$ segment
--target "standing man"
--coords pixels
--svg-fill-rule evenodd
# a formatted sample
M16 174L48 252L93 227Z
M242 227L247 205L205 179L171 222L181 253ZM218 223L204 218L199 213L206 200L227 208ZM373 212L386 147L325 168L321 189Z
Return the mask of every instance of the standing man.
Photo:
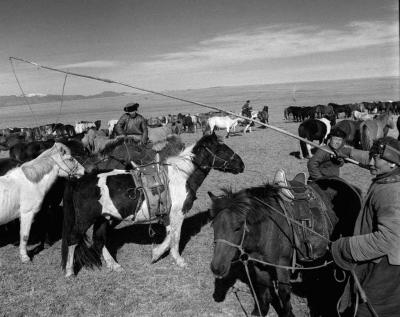
M148 140L148 132L147 123L145 119L142 115L138 114L137 112L139 105L138 103L128 103L124 108L125 113L121 117L118 121L115 127L116 134L119 135L129 136L133 138L133 140L139 143L139 145L143 145L147 144Z
M319 148L314 155L308 160L307 166L309 173L309 180L315 180L321 177L328 176L340 176L340 167L344 165L344 160L339 157L349 157L351 153L351 148L343 146L345 143L346 133L340 129L336 129L332 129L331 133L329 135L329 141L325 148L338 154L334 156L325 151Z
M357 218L353 236L341 238L332 243L331 250L335 263L344 270L354 270L357 275L362 287L366 294L369 305L365 303L359 303L357 317L376 316L385 317L396 316L400 315L400 142L391 137L384 137L375 141L369 153L369 158L366 157L367 151L359 151L352 153L352 157L363 163L369 160L370 172L375 176L363 202L363 207ZM357 307L356 297L349 295L356 293L356 287L353 291L345 292L342 298L342 302ZM350 290L349 283L346 289Z

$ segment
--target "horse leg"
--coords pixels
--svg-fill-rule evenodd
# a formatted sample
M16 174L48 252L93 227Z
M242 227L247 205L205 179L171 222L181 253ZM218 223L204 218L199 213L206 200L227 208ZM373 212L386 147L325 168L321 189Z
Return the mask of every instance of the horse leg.
M113 271L121 272L123 269L120 264L117 263L111 255L106 247L106 240L108 228L108 220L102 217L94 224L93 231L93 246L96 251L101 251L107 267L108 268Z
M258 316L267 316L270 307L270 303L273 301L273 297L271 293L270 287L272 284L270 275L268 272L259 270L258 268L254 268L255 273L252 280L253 286L255 289L255 294L253 294L254 298L258 298L257 299L259 306L259 308L256 301L254 304L254 308L251 315Z
M171 241L171 227L170 225L166 227L166 236L164 240L161 244L157 246L152 249L152 259L151 263L155 263L165 252L169 249Z
M171 225L171 254L175 261L177 265L181 267L185 267L187 265L185 261L181 255L179 253L179 245L182 225L185 217L181 209L179 209L174 213L171 211L170 217Z
M34 215L36 214L38 210L36 209L33 209L29 210L23 210L21 211L20 222L20 256L22 263L26 263L30 261L30 258L27 253L27 245L30 231Z
M288 271L283 269L277 269L278 293L279 298L281 303L281 311L279 314L280 317L294 317L290 300L291 290L290 277Z
M66 272L65 277L69 277L73 275L73 270L74 252L77 245L78 244L76 244L68 246L68 251L66 264L65 269Z

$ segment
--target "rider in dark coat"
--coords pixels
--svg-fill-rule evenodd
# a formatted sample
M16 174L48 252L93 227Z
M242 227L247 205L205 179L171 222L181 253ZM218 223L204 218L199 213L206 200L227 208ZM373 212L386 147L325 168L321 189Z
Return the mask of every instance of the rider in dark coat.
M335 263L340 267L346 270L355 270L367 297L370 307L364 303L360 303L356 317L375 316L371 310L375 310L376 314L381 317L398 316L400 312L400 142L390 137L385 137L375 141L369 153L370 161L370 173L376 176L372 181L355 225L354 236L341 238L333 242L331 249ZM342 298L342 311L349 305L356 306L354 294L358 290L351 291L349 283ZM365 151L359 151L359 155L351 155L361 163L366 163Z
M115 129L117 135L123 135L132 137L136 141L143 145L148 142L148 132L147 123L144 117L137 113L139 105L138 103L128 103L124 108L125 113L121 117L116 124Z

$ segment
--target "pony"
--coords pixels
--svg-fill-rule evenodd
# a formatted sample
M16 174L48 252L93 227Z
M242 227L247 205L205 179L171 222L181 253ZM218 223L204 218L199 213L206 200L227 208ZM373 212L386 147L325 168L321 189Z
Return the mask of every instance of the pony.
M35 159L12 169L3 176L0 177L0 201L2 207L0 213L0 225L5 224L20 217L20 255L22 263L30 261L26 248L31 225L35 214L39 211L45 195L55 181L59 177L81 176L85 173L83 166L71 156L70 151L66 146L60 143L55 143L52 148L45 151Z
M331 124L329 120L325 118L319 119L308 119L301 123L298 128L298 135L301 137L306 139L310 141L318 140L320 145L323 144L330 132L331 128ZM308 158L312 156L311 151L311 146L303 141L300 141L300 157Z
M332 128L336 129L337 128L341 130L346 133L346 137L345 140L346 144L350 145L356 148L361 148L360 139L360 126L362 122L362 121L347 120L343 120L339 122Z
M80 121L75 123L75 130L76 134L79 134L87 131L92 128L99 130L101 125L101 120L98 120L94 122L86 121Z
M377 116L375 119L363 121L360 126L361 146L363 150L368 150L372 147L373 141L382 137L387 136L389 129L393 129L395 127L394 114L390 112L387 112Z
M239 118L232 119L231 117L227 116L222 117L216 116L212 117L210 117L207 121L207 126L209 127L209 132L213 133L215 128L226 129L227 133L225 137L228 138L230 133L233 128L234 130L238 123L241 119ZM208 131L208 129L207 128L205 132Z
M150 216L146 201L137 190L129 171L121 170L113 170L109 172L86 175L74 182L70 181L64 195L64 221L62 237L62 263L68 277L78 270L80 265L97 266L101 265L100 255L103 255L108 267L113 270L121 270L121 266L113 259L105 246L107 230L110 218L120 220L128 218L133 219L134 223L147 223L154 220ZM183 220L191 208L196 198L196 192L212 169L235 174L243 172L244 166L243 160L214 134L204 136L194 144L188 147L177 156L166 158L165 165L167 170L168 186L171 202L171 208L168 216L167 235L163 242L152 250L152 262L157 261L170 247L172 256L178 266L182 267L186 266L186 262L179 253L179 242ZM85 232L93 225L93 244L89 249L85 241Z
M114 137L114 128L118 121L118 119L112 119L107 122L108 135L110 138Z
M352 110L351 116L353 120L357 120L362 121L370 120L374 119L376 115L372 114L370 114L367 112L362 112L355 110L353 112Z
M288 220L296 216L288 211L289 205L296 204L296 199L286 203L279 185L271 184L244 189L236 193L226 189L224 195L218 197L208 192L212 202L210 214L214 233L214 250L210 267L215 277L215 287L213 297L215 301L222 302L231 287L239 277L250 286L255 303L252 315L264 316L268 314L271 303L279 316L293 316L290 300L292 271L299 267L292 263L297 263L308 268L324 263L328 256L327 252L329 240L335 239L342 235L351 235L361 204L361 199L357 190L339 178L324 178L310 185L321 198L319 207L310 209L313 231L320 234L324 239L299 227L308 238L303 241L302 235L296 234L296 224ZM329 284L318 284L322 276L319 270L312 275L303 277L303 283L308 283L309 296L308 300L312 316L320 316L321 312L335 311L336 301L340 295L340 286L336 285L331 289ZM301 247L308 244L313 256L310 261L300 259ZM304 187L304 183L292 180L291 185L297 188ZM338 288L338 294L328 296L320 289L330 289L330 295ZM302 223L302 218L297 218L298 223ZM334 273L329 270L329 275Z

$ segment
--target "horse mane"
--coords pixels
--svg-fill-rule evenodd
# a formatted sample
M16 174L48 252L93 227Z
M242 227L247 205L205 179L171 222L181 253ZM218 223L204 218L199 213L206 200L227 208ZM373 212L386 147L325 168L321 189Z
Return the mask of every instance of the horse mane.
M262 186L254 187L241 190L239 192L233 193L231 189L222 189L225 195L222 196L215 200L212 207L216 216L221 211L225 209L229 209L231 213L244 217L251 223L257 223L262 221L268 217L268 213L264 212L267 207L258 201L259 200L267 202L276 206L279 193L280 187L274 184L268 183ZM260 209L263 212L259 212Z
M124 143L125 139L126 138L121 137L120 138L112 139L107 143L105 145L103 149L99 151L99 154L104 155L110 154L116 147Z
M165 162L166 162L166 165L171 165L173 166L184 173L188 175L192 173L194 169L194 165L192 161L194 157L194 155L193 150L196 144L192 144L192 145L185 148L180 154L176 156L168 157Z
M21 169L27 179L33 183L37 183L41 181L44 176L50 172L53 168L55 163L51 157L54 153L54 151L59 151L58 146L69 151L69 149L63 144L58 143L57 147L56 144L51 148L47 150L42 153L35 159L27 162L21 165Z

